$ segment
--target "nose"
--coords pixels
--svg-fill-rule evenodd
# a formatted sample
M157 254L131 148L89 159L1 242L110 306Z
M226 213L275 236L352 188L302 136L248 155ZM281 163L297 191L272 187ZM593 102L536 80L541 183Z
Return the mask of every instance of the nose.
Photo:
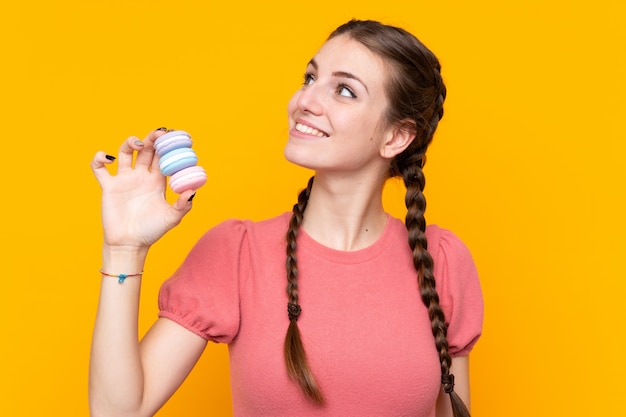
M315 83L305 86L299 91L299 95L297 99L297 104L299 109L305 112L316 115L320 115L323 111L321 96L322 91L316 83Z

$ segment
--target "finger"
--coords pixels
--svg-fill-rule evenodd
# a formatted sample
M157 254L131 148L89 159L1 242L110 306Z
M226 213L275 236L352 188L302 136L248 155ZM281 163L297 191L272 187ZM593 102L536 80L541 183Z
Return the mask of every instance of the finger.
M154 147L154 143L158 137L162 136L163 135L169 131L170 130L164 127L159 127L161 128L156 129L151 132L144 138L144 142L147 148L148 147Z
M180 212L183 212L183 215L187 213L191 209L192 205L192 201L194 200L196 194L196 190L188 190L183 192L182 192L174 203L173 206L174 209Z
M96 178L101 185L111 177L106 165L113 163L115 157L104 152L98 151L92 160L90 165L93 172Z
M146 168L149 168L154 166L155 159L158 160L158 158L155 158L155 154L154 143L156 139L166 133L167 129L165 128L158 128L149 133L145 139L141 142L141 149L137 156L137 158L135 162L136 166L142 166Z
M118 169L120 172L126 170L132 169L133 162L134 152L141 150L144 146L142 142L135 136L130 136L127 140L123 142L119 150L118 157Z
M184 193L180 194L178 198L171 207L169 219L170 224L175 225L179 224L184 216L191 210L192 206L192 202L193 198L189 198L193 195L195 195L195 191L185 191Z

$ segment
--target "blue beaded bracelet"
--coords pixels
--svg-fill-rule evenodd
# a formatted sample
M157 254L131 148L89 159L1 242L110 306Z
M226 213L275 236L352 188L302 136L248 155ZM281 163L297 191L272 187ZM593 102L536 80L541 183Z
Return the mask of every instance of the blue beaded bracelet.
M118 283L123 283L127 277L140 276L143 274L143 271L139 273L127 274L110 274L100 270L100 273L105 276L118 278Z

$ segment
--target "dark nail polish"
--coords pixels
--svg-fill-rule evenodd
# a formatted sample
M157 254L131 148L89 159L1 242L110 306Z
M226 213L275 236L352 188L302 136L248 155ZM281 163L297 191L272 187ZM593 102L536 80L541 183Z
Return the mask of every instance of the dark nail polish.
M156 129L158 131L165 131L169 130L165 127L161 127Z
M195 192L189 197L188 202L191 202L194 198L196 194Z
M111 160L109 161L113 161L117 158L111 155L106 155L106 157L105 155L106 159Z

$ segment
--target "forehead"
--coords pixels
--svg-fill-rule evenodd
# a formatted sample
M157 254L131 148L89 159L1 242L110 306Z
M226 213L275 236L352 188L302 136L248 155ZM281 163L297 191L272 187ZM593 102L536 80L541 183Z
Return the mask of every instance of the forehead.
M353 74L357 76L365 81L381 83L386 79L387 67L382 57L374 53L361 43L353 39L346 35L339 35L325 42L313 59L318 68L321 72L325 71L334 72L345 72Z

